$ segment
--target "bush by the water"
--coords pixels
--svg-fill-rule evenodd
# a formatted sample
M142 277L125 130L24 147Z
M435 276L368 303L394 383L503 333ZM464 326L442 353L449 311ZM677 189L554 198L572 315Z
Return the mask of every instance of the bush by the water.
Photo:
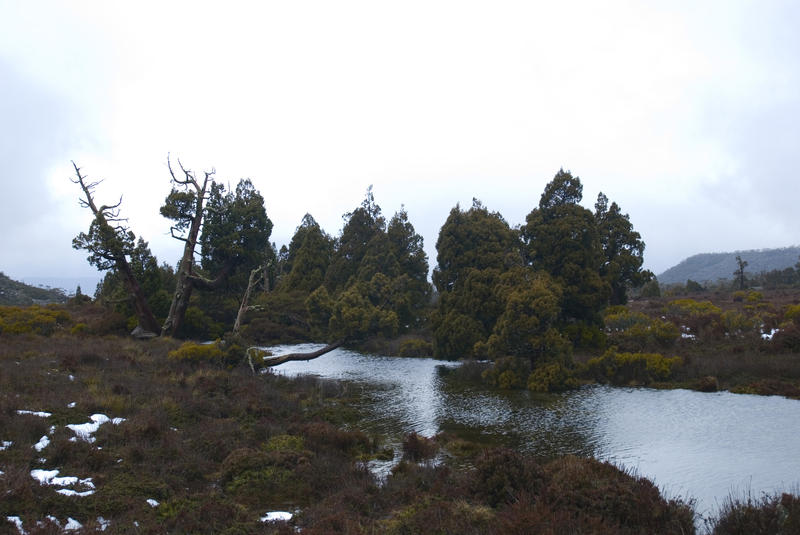
M602 355L588 360L585 367L587 373L599 382L608 383L615 385L648 384L654 382L668 380L677 368L681 366L683 362L680 357L665 357L658 353L619 353L615 348L611 348Z
M576 388L579 384L572 371L560 363L552 363L538 366L532 371L527 380L527 386L529 390L537 392L546 393L560 392Z

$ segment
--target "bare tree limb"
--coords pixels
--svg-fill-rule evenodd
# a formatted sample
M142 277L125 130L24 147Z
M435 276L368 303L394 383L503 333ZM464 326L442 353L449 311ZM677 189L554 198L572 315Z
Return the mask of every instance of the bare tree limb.
M263 364L267 367L272 367L291 361L308 361L319 357L343 345L346 340L341 340L328 345L316 351L304 353L292 353L268 358L264 358ZM248 348L248 354L251 348Z

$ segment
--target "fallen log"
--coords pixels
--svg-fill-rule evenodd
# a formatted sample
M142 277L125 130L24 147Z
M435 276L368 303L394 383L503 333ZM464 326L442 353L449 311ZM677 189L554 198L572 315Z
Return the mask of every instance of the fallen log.
M291 361L305 361L315 359L339 347L344 344L345 340L341 340L328 345L316 351L303 353L292 353L271 357L264 358L263 363L264 367L272 367ZM252 348L248 348L248 355L249 353Z

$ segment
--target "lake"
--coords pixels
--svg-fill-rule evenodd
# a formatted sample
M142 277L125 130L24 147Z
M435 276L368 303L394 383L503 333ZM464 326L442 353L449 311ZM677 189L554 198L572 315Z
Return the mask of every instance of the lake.
M466 385L450 380L445 370L460 363L425 359L410 359L365 354L340 348L317 359L305 362L289 362L272 370L290 376L305 374L346 381L362 391L357 407L364 418L356 424L365 431L389 436L396 451L403 436L412 431L429 437L443 431L488 444L498 444L541 455L575 454L590 455L631 469L655 482L667 497L695 498L697 513L706 516L730 495L759 497L762 492L798 491L800 479L800 401L773 396L769 397L740 394L591 386L563 394L542 396L525 391L498 391L479 385ZM268 348L275 354L315 350L322 345L308 344Z

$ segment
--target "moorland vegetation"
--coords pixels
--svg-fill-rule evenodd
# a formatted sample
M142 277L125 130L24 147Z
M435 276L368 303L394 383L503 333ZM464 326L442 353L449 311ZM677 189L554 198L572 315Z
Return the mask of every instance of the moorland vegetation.
M301 512L292 522L306 533L515 533L541 527L541 532L688 533L695 531L690 504L663 498L649 481L588 458L532 459L507 450L477 451L446 437L407 437L402 460L383 485L365 468L369 460L387 454L381 437L369 437L349 426L348 385L309 379L290 380L268 373L256 375L251 346L300 341L328 342L404 356L481 360L463 369L495 387L555 392L594 382L800 396L800 294L793 287L747 288L662 287L643 266L644 242L620 207L599 193L594 212L582 206L583 188L579 178L561 169L521 225L514 227L475 199L467 210L455 205L439 233L432 285L422 240L403 208L387 220L369 188L362 203L344 216L344 227L334 239L307 213L287 246L275 247L263 197L247 179L229 191L208 172L201 178L181 165L176 173L170 163L171 189L161 210L185 250L175 267L158 261L121 215L121 204L97 205L96 186L75 166L76 182L93 217L88 231L77 236L72 245L89 253L88 261L107 273L93 296L77 295L65 306L0 307L1 428L0 475L9 489L1 513L22 518L29 533L43 532L73 517L89 531L111 519L119 532L291 532L295 527L258 521L266 510L287 509ZM798 500L789 495L757 503L733 503L714 529L719 533L735 532L734 526L762 520L788 526L798 522ZM77 439L63 426L95 414L125 420L98 428L95 442ZM57 490L31 477L31 469L76 473L76 481ZM46 417L17 411L47 411Z

